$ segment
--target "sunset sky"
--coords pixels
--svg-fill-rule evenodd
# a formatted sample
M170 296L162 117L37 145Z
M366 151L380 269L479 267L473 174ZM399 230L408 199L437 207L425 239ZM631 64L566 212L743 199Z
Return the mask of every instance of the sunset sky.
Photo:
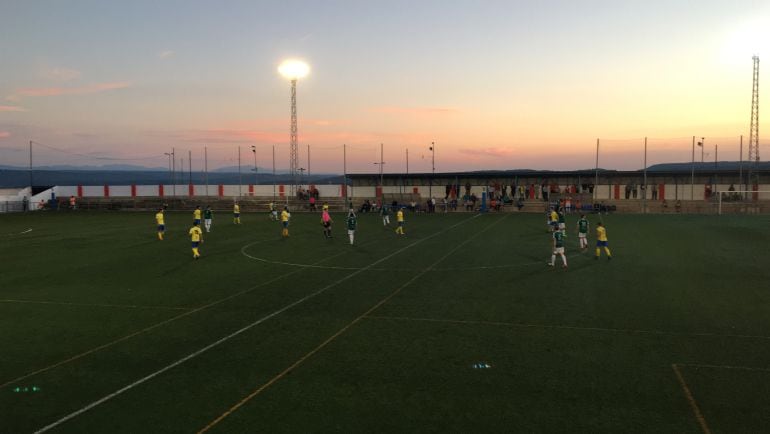
M257 145L258 166L271 167L271 149L275 145L279 170L288 167L289 117L289 83L276 72L281 60L296 57L310 63L311 73L298 84L300 165L306 167L307 148L310 144L312 172L342 172L342 144L348 144L348 172L376 172L380 143L384 143L385 172L404 172L408 147L410 172L431 171L429 144L436 141L436 171L527 168L544 169L578 169L594 167L596 139L601 138L601 167L638 170L643 164L643 137L649 137L649 163L691 160L691 136L706 137L705 158L713 161L714 144L719 144L719 160L739 160L739 135L748 143L753 53L770 62L770 6L767 1L685 0L653 1L273 1L50 1L0 1L0 164L27 165L30 139L60 150L36 146L35 164L135 164L165 168L172 146L182 158L193 152L193 170L202 168L203 146L208 146L210 168L235 165L240 144L245 165L254 163L250 145ZM768 91L770 63L760 66L760 104L769 108ZM770 140L761 140L760 157L768 159ZM760 121L760 135L770 131L766 115Z

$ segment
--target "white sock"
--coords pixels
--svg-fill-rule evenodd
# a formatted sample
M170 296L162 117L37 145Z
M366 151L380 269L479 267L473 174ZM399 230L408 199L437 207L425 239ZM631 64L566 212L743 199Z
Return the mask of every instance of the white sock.
M561 254L561 256L563 263L564 266L567 266L567 260L565 255L563 254Z
M349 234L350 244L353 245L354 243L354 234Z
M555 261L555 255L552 255L551 258L550 265L553 266Z

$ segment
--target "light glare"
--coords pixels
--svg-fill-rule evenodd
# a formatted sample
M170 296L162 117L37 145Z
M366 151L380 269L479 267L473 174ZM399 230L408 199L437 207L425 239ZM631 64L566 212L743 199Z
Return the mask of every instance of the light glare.
M288 79L293 80L299 79L304 77L308 74L310 69L308 64L300 60L293 59L289 59L281 63L278 69L279 73L284 77Z

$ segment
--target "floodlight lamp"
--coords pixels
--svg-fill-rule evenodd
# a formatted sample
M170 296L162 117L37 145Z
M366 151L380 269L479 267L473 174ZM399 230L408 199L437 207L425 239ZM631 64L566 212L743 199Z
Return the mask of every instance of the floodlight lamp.
M295 80L306 77L309 72L310 68L308 64L300 60L292 59L283 61L278 68L279 73L284 77L290 80Z

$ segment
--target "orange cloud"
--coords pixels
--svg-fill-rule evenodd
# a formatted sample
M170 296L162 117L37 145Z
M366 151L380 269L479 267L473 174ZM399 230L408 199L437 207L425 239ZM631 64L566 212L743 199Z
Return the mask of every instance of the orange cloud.
M0 105L0 112L25 112L28 110L27 109L17 106L10 106Z
M380 107L375 107L370 109L370 111L381 113L408 116L441 116L452 115L460 113L460 109L445 107L409 107L387 106L382 106Z
M79 87L60 87L38 88L25 88L18 90L16 94L20 96L35 97L51 96L70 95L91 94L106 91L125 88L129 87L132 84L129 82L110 82L106 83L97 83Z
M9 132L5 131L0 131L0 139L2 139L10 137L12 135Z

